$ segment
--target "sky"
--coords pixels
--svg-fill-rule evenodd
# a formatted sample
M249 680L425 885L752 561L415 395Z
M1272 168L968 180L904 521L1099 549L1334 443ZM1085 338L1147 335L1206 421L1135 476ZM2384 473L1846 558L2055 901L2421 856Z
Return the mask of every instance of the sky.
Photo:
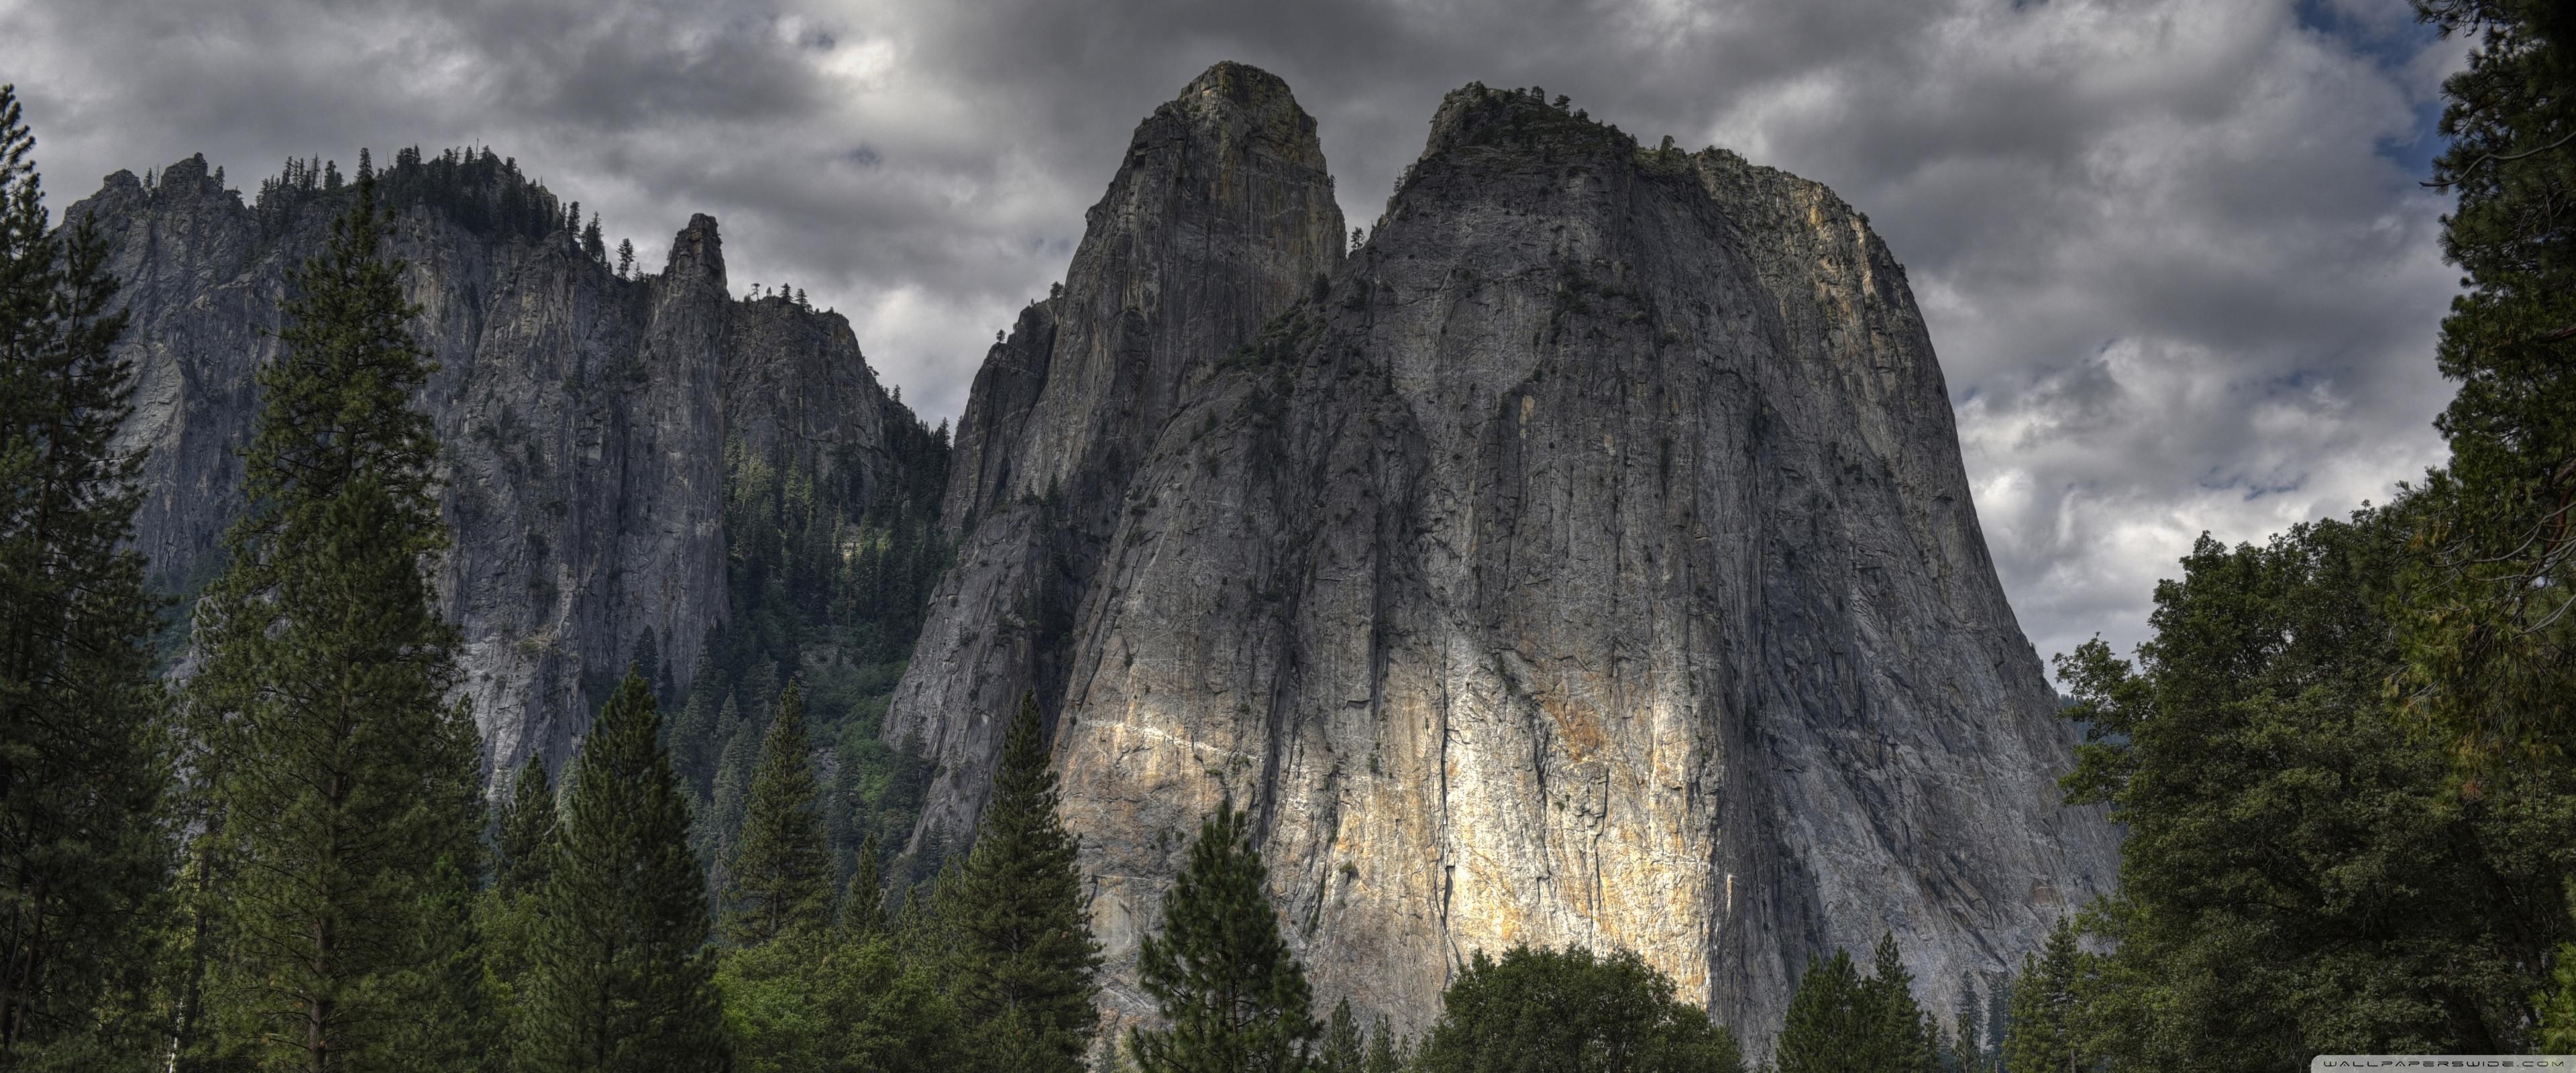
M1238 59L1281 74L1316 119L1345 217L1375 220L1444 92L1469 82L1542 87L1651 144L1716 145L1827 184L1862 211L1906 268L1945 372L1980 519L2017 615L2043 658L2098 634L2123 653L2146 635L2153 588L2202 532L2232 544L2377 501L2445 456L2430 422L2452 393L2433 367L2433 342L2459 274L2439 259L2440 196L2418 185L2437 146L2438 86L2468 50L2415 24L2404 0L1571 0L1213 3L1149 0L479 0L407 4L328 0L0 0L0 80L17 83L55 207L96 191L100 176L203 154L245 191L291 156L354 161L359 148L492 146L656 260L693 211L718 217L733 286L789 284L847 315L876 373L930 421L957 415L991 335L1060 277L1136 123L1212 62Z

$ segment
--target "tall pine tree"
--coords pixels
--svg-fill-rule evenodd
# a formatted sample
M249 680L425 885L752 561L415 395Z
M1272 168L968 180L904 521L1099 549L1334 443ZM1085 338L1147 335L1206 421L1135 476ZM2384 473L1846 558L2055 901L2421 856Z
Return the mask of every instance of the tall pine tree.
M800 688L792 680L780 695L777 714L763 738L759 764L749 789L737 851L726 874L726 914L721 927L727 939L741 946L759 945L792 930L821 928L831 922L831 866L817 809L819 789L812 765Z
M2012 1032L2000 1047L1999 1066L2007 1073L2075 1073L2081 1068L2085 1049L2081 1036L2078 989L2082 957L2071 921L2062 921L2051 933L2043 952L2036 956L2026 954L2012 991Z
M1874 951L1873 973L1863 986L1866 1028L1862 1061L1872 1067L1928 1073L1937 1068L1938 1057L1932 1026L1913 995L1911 974L1903 965L1892 932L1884 932Z
M1829 1073L1865 1067L1860 1063L1861 1045L1871 1028L1865 984L1846 951L1838 948L1830 959L1811 958L1794 991L1775 1045L1774 1067L1778 1073Z
M1953 1028L1954 1065L1963 1073L1983 1073L1988 1062L1980 1041L1984 1013L1973 976L1963 976L1959 1004L1956 1011Z
M513 782L511 799L504 805L497 827L494 888L509 893L532 892L543 888L547 872L547 859L557 821L556 804L542 756L532 752Z
M117 454L111 439L132 408L133 370L110 351L126 320L109 309L117 285L106 269L106 245L86 218L52 235L14 87L0 84L0 624L0 837L0 1067L75 1064L104 1069L105 1055L134 1025L110 1012L131 1010L147 966L143 908L168 873L169 841L154 820L165 775L158 718L163 706L148 647L157 607L143 584L144 559L126 544L140 494L133 480L142 454Z
M981 1069L1078 1072L1099 1023L1093 1006L1100 949L1090 933L1078 861L1078 840L1064 829L1057 809L1058 792L1033 693L1024 698L1007 732L1000 767L952 899L940 906L959 940L953 968L959 1015L978 1028Z
M879 863L882 851L879 837L872 832L865 837L856 855L855 866L843 897L838 920L844 934L852 938L891 935L891 922L887 919L884 885Z
M1164 1027L1130 1029L1129 1049L1143 1073L1288 1073L1302 1068L1308 1045L1320 1031L1311 1014L1310 991L1302 967L1287 948L1266 891L1266 865L1252 844L1248 815L1235 809L1229 799L1202 825L1185 867L1164 899L1162 933L1143 938L1139 959L1140 985L1157 1003Z
M572 765L533 947L522 1033L514 1048L525 1073L607 1073L626 1070L721 1071L728 1067L728 1047L715 989L703 874L688 844L689 814L660 739L659 719L648 686L631 673L617 686Z
M2576 180L2576 9L2560 0L2414 0L2418 15L2445 34L2472 38L2465 69L2446 79L2440 132L2450 144L2433 162L2434 184L2458 197L2456 211L2444 217L2443 250L2467 283L2442 326L2438 365L2459 391L2436 425L2449 441L2452 458L2426 482L2416 558L2400 591L2410 613L2400 618L2410 704L2451 732L2470 755L2492 760L2564 753L2576 743L2576 528L2576 216L2561 209Z
M454 631L433 611L423 561L446 547L431 484L436 445L427 417L409 404L430 370L404 324L417 310L401 299L400 265L383 257L387 223L367 180L321 250L293 275L279 357L257 374L263 404L244 468L248 512L226 537L231 562L198 609L197 643L205 662L190 687L211 765L231 878L222 896L228 945L217 958L216 1029L225 1045L276 1069L458 1068L477 1051L470 894L480 867L479 743L467 710L442 699L455 680Z
M477 923L485 942L483 969L494 1004L506 1015L494 1042L503 1068L510 1068L506 1050L524 1035L524 989L539 917L538 902L550 873L557 816L554 794L541 756L533 753L514 779L509 800L504 803L497 821L492 883L483 893L477 908Z

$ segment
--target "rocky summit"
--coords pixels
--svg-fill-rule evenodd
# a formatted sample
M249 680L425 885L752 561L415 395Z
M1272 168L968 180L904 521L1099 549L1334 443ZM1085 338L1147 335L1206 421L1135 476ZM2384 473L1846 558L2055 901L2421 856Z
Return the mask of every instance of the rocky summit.
M867 499L895 495L919 421L876 382L845 319L776 297L745 301L729 293L716 220L700 214L675 236L662 272L621 274L582 241L557 198L487 151L425 158L409 150L380 179L397 211L391 254L405 261L404 295L418 306L412 332L436 366L422 402L436 420L451 541L436 578L445 616L461 629L464 688L484 737L488 771L506 774L532 753L559 764L616 677L641 655L685 682L727 606L722 467L728 444L795 462ZM138 404L121 446L149 448L137 537L165 587L190 593L222 567L221 535L240 510L241 457L258 406L254 372L277 354L276 309L294 266L319 248L352 195L338 180L273 182L249 205L194 157L166 167L151 185L124 171L66 212L106 236L131 326L121 346L138 371Z
M466 683L496 773L533 754L560 760L629 661L658 661L682 694L729 609L727 457L757 456L796 474L780 497L828 484L851 517L890 496L928 503L953 550L875 733L928 764L917 800L867 799L909 828L914 876L972 836L1011 712L1038 697L1108 964L1107 1006L1122 1021L1147 1015L1135 958L1201 817L1227 799L1249 809L1287 934L1327 1010L1339 998L1419 1032L1464 958L1519 943L1634 948L1764 1054L1807 959L1892 934L1935 1011L1973 977L1982 992L2114 874L2116 836L2099 811L2059 805L2071 744L2052 691L1999 586L1971 502L1944 380L1902 268L1854 210L1823 187L1722 151L1657 149L1521 91L1471 86L1451 94L1367 241L1352 249L1313 121L1271 74L1219 63L1140 123L1061 284L986 354L951 450L877 383L844 319L787 298L731 295L712 218L680 230L659 273L613 268L574 214L487 150L404 156L383 172L416 335L438 367L421 402L436 417L453 545L437 567L442 611L463 630ZM110 239L142 387L124 445L152 450L138 537L165 586L185 593L219 568L280 295L346 203L340 181L294 170L247 203L193 158L144 181L124 172L70 211ZM775 693L693 697L691 727ZM743 673L774 690L794 666Z
M1122 1016L1145 1014L1134 958L1199 818L1227 797L1253 810L1284 921L1326 1004L1340 995L1420 1029L1463 958L1520 943L1633 947L1762 1050L1808 957L1894 934L1932 1009L1949 1010L1966 976L1989 982L2114 876L2115 835L2099 812L2058 804L2071 744L2041 667L2006 603L1976 521L1942 377L1902 268L1856 212L1824 187L1719 151L1656 150L1523 93L1472 86L1450 95L1366 245L1346 256L1315 127L1276 77L1221 63L1142 123L1057 296L1030 307L976 378L945 511L961 545L889 716L892 734L920 733L942 762L918 837L951 842L969 830L1007 713L1028 688L1056 715L1054 746Z

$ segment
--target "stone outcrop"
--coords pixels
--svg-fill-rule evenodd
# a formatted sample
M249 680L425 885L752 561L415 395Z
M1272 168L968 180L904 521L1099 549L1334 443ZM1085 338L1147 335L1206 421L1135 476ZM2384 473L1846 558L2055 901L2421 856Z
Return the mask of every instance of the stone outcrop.
M462 629L465 682L495 771L508 772L533 750L560 760L646 635L682 683L725 608L722 460L729 441L868 490L896 479L888 429L917 419L879 387L844 319L774 297L746 302L729 293L716 221L701 214L676 235L663 272L623 279L565 229L519 233L422 200L398 212L390 252L408 263L402 285L419 310L413 332L439 366L422 395L443 443L444 509L455 539L435 578L446 615ZM325 189L248 206L194 158L167 167L151 187L124 171L66 214L96 224L109 239L131 326L122 346L139 371L138 407L122 443L151 449L137 536L165 587L189 591L222 567L221 535L239 510L240 458L257 410L254 371L276 353L277 308L293 266L320 246L348 194ZM452 203L558 207L545 190L487 165L492 188L445 192Z
M1763 1051L1807 957L1894 934L1934 1009L1949 1009L1964 974L1995 975L2113 876L2115 836L2100 814L2056 803L2071 747L2040 665L2006 604L1975 519L1943 380L1902 270L1859 215L1823 187L1722 152L1657 151L1521 93L1471 87L1451 95L1368 244L1345 260L1311 123L1269 75L1221 64L1142 124L1057 297L1032 307L986 361L961 431L946 515L964 542L891 712L890 734L921 734L945 764L921 823L922 844L959 836L981 804L1002 717L1029 688L1050 708L1067 822L1080 834L1118 1015L1146 1014L1133 959L1201 816L1227 796L1253 809L1284 923L1327 1005L1342 995L1419 1030L1461 959L1521 942L1634 947Z
M1051 708L1062 694L1074 615L1091 590L1132 474L1165 428L1193 377L1276 314L1309 295L1341 262L1346 240L1314 127L1279 78L1230 62L1215 66L1140 124L1109 191L1087 214L1088 227L1059 293L1023 312L1011 336L991 349L960 421L943 515L958 542L956 566L938 589L913 661L891 704L887 734L898 740L917 733L945 763L924 824L928 832L961 832L979 807L1001 730L1023 694L1034 689Z

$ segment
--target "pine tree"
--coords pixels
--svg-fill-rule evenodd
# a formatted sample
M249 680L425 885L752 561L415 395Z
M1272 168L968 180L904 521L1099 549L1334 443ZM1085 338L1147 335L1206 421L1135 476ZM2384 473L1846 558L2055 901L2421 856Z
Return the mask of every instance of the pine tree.
M1863 983L1847 952L1837 949L1830 960L1811 959L1794 992L1775 1046L1774 1066L1778 1073L1836 1073L1841 1070L1863 1068L1859 1060L1861 1042L1870 1030Z
M556 824L556 804L542 756L532 751L513 783L511 800L504 806L498 821L494 865L496 889L508 893L534 892L544 887L548 865L547 858Z
M1266 891L1266 867L1252 843L1248 815L1235 809L1229 799L1202 825L1185 867L1164 899L1162 934L1143 938L1139 958L1140 985L1156 1001L1166 1028L1131 1028L1128 1048L1144 1073L1286 1073L1301 1068L1308 1043L1319 1031L1310 1014L1310 991L1301 966L1287 949Z
M1396 1036L1389 1019L1381 1013L1371 1028L1366 1055L1362 1065L1363 1073L1401 1073L1411 1066L1411 1056Z
M609 699L571 768L532 956L522 1037L515 1043L521 1069L530 1073L606 1073L625 1070L722 1071L728 1066L728 1048L716 991L702 873L688 846L688 813L667 756L659 745L659 720L647 686L630 673Z
M2436 425L2450 443L2452 458L2425 483L2417 556L2406 572L2402 626L2408 703L2456 737L2464 753L2487 762L2562 757L2576 744L2576 613L2576 510L2576 218L2560 209L2576 173L2576 17L2562 0L2416 0L2417 14L2443 34L2474 37L2464 68L2442 84L2448 102L2438 130L2450 143L2433 162L2433 184L2458 196L2456 211L2443 218L2443 251L2467 284L2442 324L2438 367L2459 389Z
M477 903L476 924L485 942L483 971L494 1007L504 1012L508 1025L496 1025L494 1044L499 1069L514 1066L508 1051L525 1035L524 990L540 915L538 901L549 879L558 806L541 756L533 752L518 773L497 819L492 882Z
M257 374L263 403L244 469L249 511L227 536L230 564L198 608L197 641L205 663L189 688L210 753L230 879L222 895L228 936L215 998L219 1039L277 1069L453 1067L473 1060L478 1045L471 897L480 862L479 744L467 710L442 699L455 680L454 631L433 611L422 561L446 547L430 482L436 447L427 417L408 404L430 370L404 324L416 311L399 294L400 265L380 257L386 225L372 180L358 185L355 208L335 222L330 242L295 273L279 336L285 352Z
M737 851L727 872L726 914L721 927L728 941L744 946L759 945L792 930L820 928L831 921L830 863L816 806L820 791L813 771L800 688L792 680L780 694L777 713L763 739L758 770L750 787Z
M104 241L86 218L52 236L14 87L0 84L0 624L0 799L0 1067L54 1063L100 1067L130 1025L108 1014L128 1007L148 964L143 910L169 870L169 838L155 821L164 776L161 691L152 674L149 644L158 607L143 585L143 557L126 545L140 495L134 481L141 454L117 455L111 439L132 407L133 373L110 352L126 321L108 308L116 291Z
M891 924L886 915L884 881L878 862L882 852L877 834L871 833L864 839L856 857L855 867L842 900L839 922L844 934L854 937L891 934Z
M1063 829L1057 806L1057 788L1034 694L1027 694L1007 731L999 769L953 899L940 904L959 936L954 970L958 1009L966 1023L979 1025L981 1069L1079 1072L1099 1021L1093 1006L1100 949L1090 933L1078 861L1078 840Z
M1953 1029L1954 1063L1961 1073L1983 1073L1987 1061L1981 1047L1980 1031L1983 1012L1973 977L1963 975L1959 1004L1956 1011Z
M2083 1048L2078 1037L2077 987L2081 957L2072 922L2062 920L2049 937L2042 953L2036 957L2026 954L2013 988L2012 1031L2000 1049L2000 1064L2005 1073L2071 1073L2080 1069Z
M1862 988L1866 1025L1861 1063L1876 1068L1930 1072L1938 1066L1928 1021L1912 993L1912 976L1903 964L1891 932L1884 932L1875 949L1873 973Z
M585 254L594 260L605 262L607 252L598 215L594 212L583 229L581 235L581 245Z
M617 275L622 279L629 278L632 274L635 258L635 251L631 240L621 239L618 249Z
M729 866L739 842L741 826L751 781L756 777L761 731L742 717L736 698L727 696L717 717L713 733L721 743L713 773L709 816L693 837L709 851L705 856Z
M1347 999L1338 1001L1326 1025L1312 1068L1314 1073L1360 1073L1365 1059L1365 1040Z

